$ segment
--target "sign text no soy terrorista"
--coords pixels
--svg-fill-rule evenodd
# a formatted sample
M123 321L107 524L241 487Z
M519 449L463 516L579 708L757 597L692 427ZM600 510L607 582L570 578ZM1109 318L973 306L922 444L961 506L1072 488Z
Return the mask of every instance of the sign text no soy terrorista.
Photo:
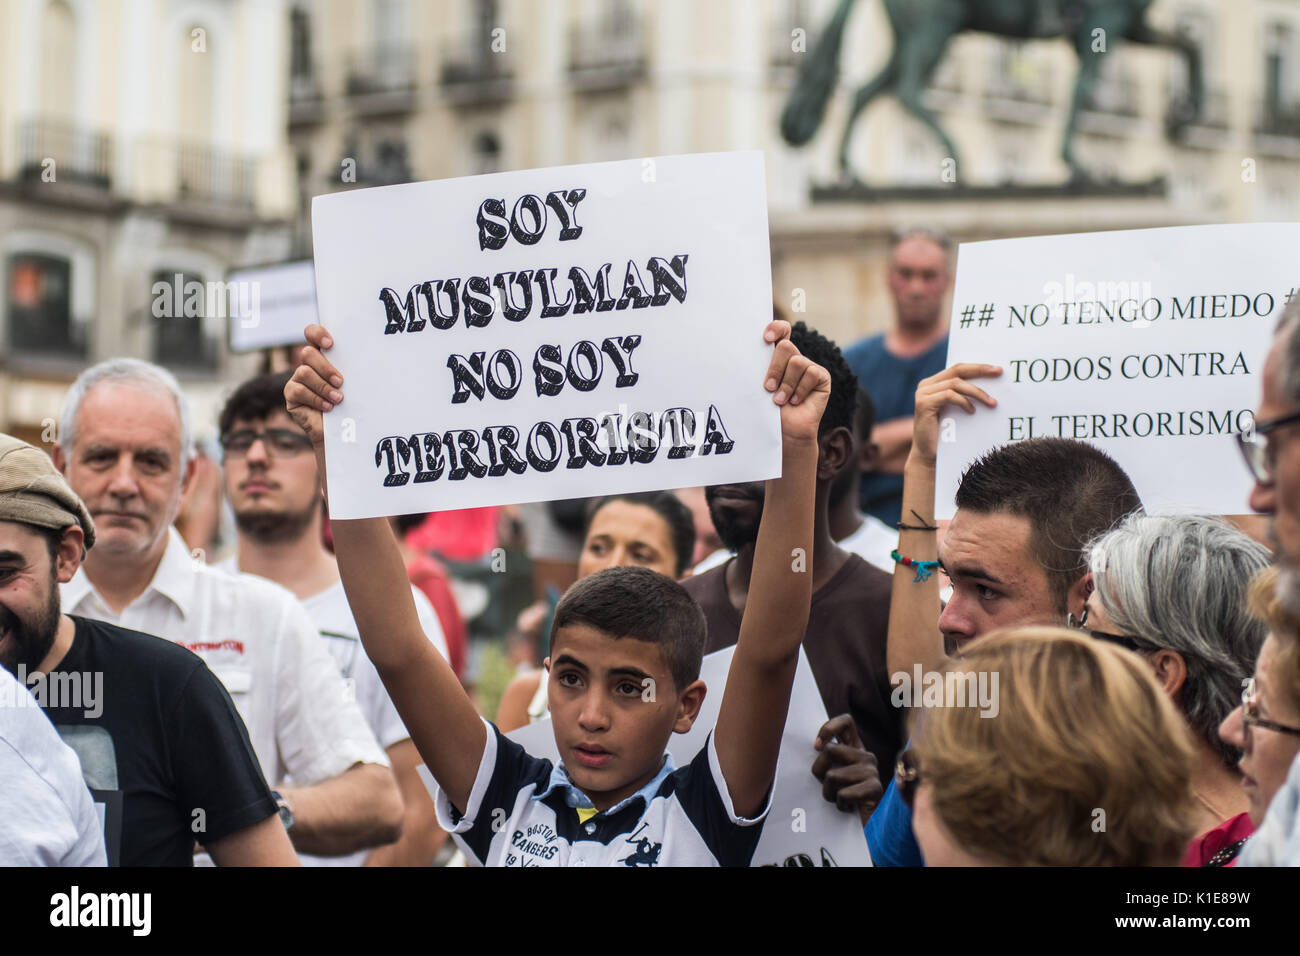
M626 410L534 423L526 433L511 424L383 437L377 443L374 457L386 487L435 481L445 476L448 481L552 471L563 461L567 469L649 463L665 448L668 459L731 452L734 445L715 406L709 406L700 435L694 410L682 406L655 412ZM611 262L600 263L591 272L577 264L563 271L557 266L425 280L412 286L404 295L388 287L377 296L384 307L384 335L435 334L461 323L468 329L485 328L498 316L509 322L667 307L687 302L687 253L650 257L642 268L630 258L624 267L621 292L615 297ZM547 342L535 349L528 366L509 347L447 356L451 405L477 401L510 401L527 385L539 399L560 394L567 387L584 393L596 389L609 370L614 388L631 388L641 379L633 360L643 335L631 333L572 343ZM577 213L588 192L584 187L549 191L544 199L532 193L520 196L507 216L505 198L488 197L479 204L476 218L480 251L501 250L510 240L528 247L542 239L554 215L560 241L577 241L584 232Z

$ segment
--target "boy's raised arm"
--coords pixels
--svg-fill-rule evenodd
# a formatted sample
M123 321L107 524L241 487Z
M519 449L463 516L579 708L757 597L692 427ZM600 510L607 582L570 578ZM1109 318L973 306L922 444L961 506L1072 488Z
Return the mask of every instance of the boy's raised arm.
M781 408L782 448L782 476L767 482L750 586L740 631L714 733L714 744L735 812L749 818L760 812L774 777L801 642L807 625L812 593L812 548L819 423L831 391L828 372L801 355L789 339L790 324L776 320L766 328L765 339L777 343L764 385Z
M455 808L465 811L486 743L486 729L451 668L425 636L419 622L403 562L388 521L381 519L333 520L331 524L340 575L363 643L422 758ZM302 362L285 388L287 411L313 442L321 483L325 487L325 468L323 414L342 401L342 376L321 352L334 344L327 331L317 324L305 329L310 346L304 350Z

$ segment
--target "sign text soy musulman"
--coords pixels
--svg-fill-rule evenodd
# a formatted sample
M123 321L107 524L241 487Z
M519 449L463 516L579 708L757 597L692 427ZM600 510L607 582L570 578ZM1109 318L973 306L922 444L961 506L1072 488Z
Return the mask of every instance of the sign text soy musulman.
M375 461L386 487L416 483L552 471L561 464L570 469L652 462L661 452L670 458L729 453L734 446L714 405L702 416L685 407L629 412L624 404L619 411L533 423L526 431L511 424L383 437L376 444ZM687 252L620 263L621 284L616 283L614 262L590 262L565 269L549 265L511 271L429 279L411 286L404 295L388 287L380 292L386 335L436 334L462 323L467 330L487 328L494 320L510 322L674 307L687 303ZM541 343L527 361L508 347L447 356L452 406L473 401L510 401L524 389L541 400L569 389L590 393L605 379L616 388L631 388L641 379L635 361L642 334L626 332L568 344L561 341ZM536 244L554 221L560 241L575 241L584 234L578 211L588 192L584 187L550 191L544 198L528 193L519 198L507 214L506 199L490 197L480 202L476 218L480 251L500 250L511 240L527 247Z

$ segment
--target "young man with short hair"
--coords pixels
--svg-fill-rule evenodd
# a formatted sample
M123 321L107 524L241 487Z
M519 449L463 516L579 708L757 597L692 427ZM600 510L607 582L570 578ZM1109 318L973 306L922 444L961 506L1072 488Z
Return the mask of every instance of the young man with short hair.
M439 814L474 861L494 865L749 865L768 806L812 589L811 575L791 570L791 552L811 548L818 423L830 392L829 376L787 341L788 324L776 321L765 329L765 339L776 346L764 383L781 409L783 471L767 488L767 507L756 552L753 589L713 734L689 767L674 769L664 748L671 734L691 729L707 689L697 676L704 642L704 618L678 584L642 568L613 568L591 575L572 589L557 609L549 659L549 700L560 764L532 757L480 717L448 666L420 635L392 532L382 519L333 522L339 566L365 645L439 786ZM313 345L285 392L289 412L312 439L324 472L323 415L342 401L343 378L319 350L333 345L326 330L312 325L306 333Z
M316 465L310 441L284 410L284 390L290 371L259 376L244 382L232 393L219 415L224 491L236 518L237 554L219 567L268 579L291 591L307 610L371 728L392 763L405 807L401 838L395 843L338 857L301 856L305 866L430 865L447 836L437 827L433 803L417 772L420 758L374 667L365 656L333 555L325 549L322 539L323 511ZM426 596L412 587L422 630L445 657L446 648L439 622Z
M941 415L948 404L975 414L976 401L992 408L997 402L969 379L1000 375L998 366L961 363L923 381L916 391L915 438L905 472L903 507L912 525L900 531L899 555L913 564L899 564L893 578L888 654L890 674L938 671L947 653L996 628L1038 624L1062 625L1081 618L1091 583L1083 552L1088 542L1142 506L1129 477L1107 454L1083 442L1058 438L1036 438L995 448L973 463L963 475L955 497L957 508L940 550L933 526L937 452ZM892 781L865 832L876 865L922 865L911 827L911 816ZM939 577L921 562L936 562L950 577L954 591L946 606L941 606Z

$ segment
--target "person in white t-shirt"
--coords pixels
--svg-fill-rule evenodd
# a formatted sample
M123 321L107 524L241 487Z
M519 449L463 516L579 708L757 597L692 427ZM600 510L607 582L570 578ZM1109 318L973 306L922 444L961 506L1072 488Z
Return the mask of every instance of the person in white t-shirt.
M403 801L385 756L306 611L284 588L250 575L233 575L204 564L201 553L192 555L172 526L193 476L194 447L187 403L174 377L165 369L136 359L114 359L85 370L68 391L53 460L90 511L97 530L97 543L71 581L60 586L65 612L130 628L178 643L197 654L224 684L246 726L256 756L281 808L281 816L297 852L338 856L393 842L400 834Z
M0 667L0 858L0 866L107 866L106 853L102 828L75 753L63 741L33 696L6 668Z
M237 553L228 563L231 569L266 577L293 592L304 605L355 695L356 701L390 760L405 802L402 836L396 843L343 857L321 858L302 855L304 865L430 865L447 836L437 825L434 803L417 772L421 759L376 670L363 649L333 555L324 547L322 534L323 510L315 459L309 439L285 412L284 391L290 372L261 375L242 383L230 396L220 415L224 487L236 519ZM411 587L421 627L445 659L448 651L436 613L425 595Z
M843 469L832 482L829 492L829 515L831 536L843 549L858 554L870 563L892 575L894 568L891 552L897 548L898 532L874 516L860 511L858 493L862 475L873 472L879 459L879 448L870 438L875 422L875 409L870 395L859 386L853 430L853 447Z

